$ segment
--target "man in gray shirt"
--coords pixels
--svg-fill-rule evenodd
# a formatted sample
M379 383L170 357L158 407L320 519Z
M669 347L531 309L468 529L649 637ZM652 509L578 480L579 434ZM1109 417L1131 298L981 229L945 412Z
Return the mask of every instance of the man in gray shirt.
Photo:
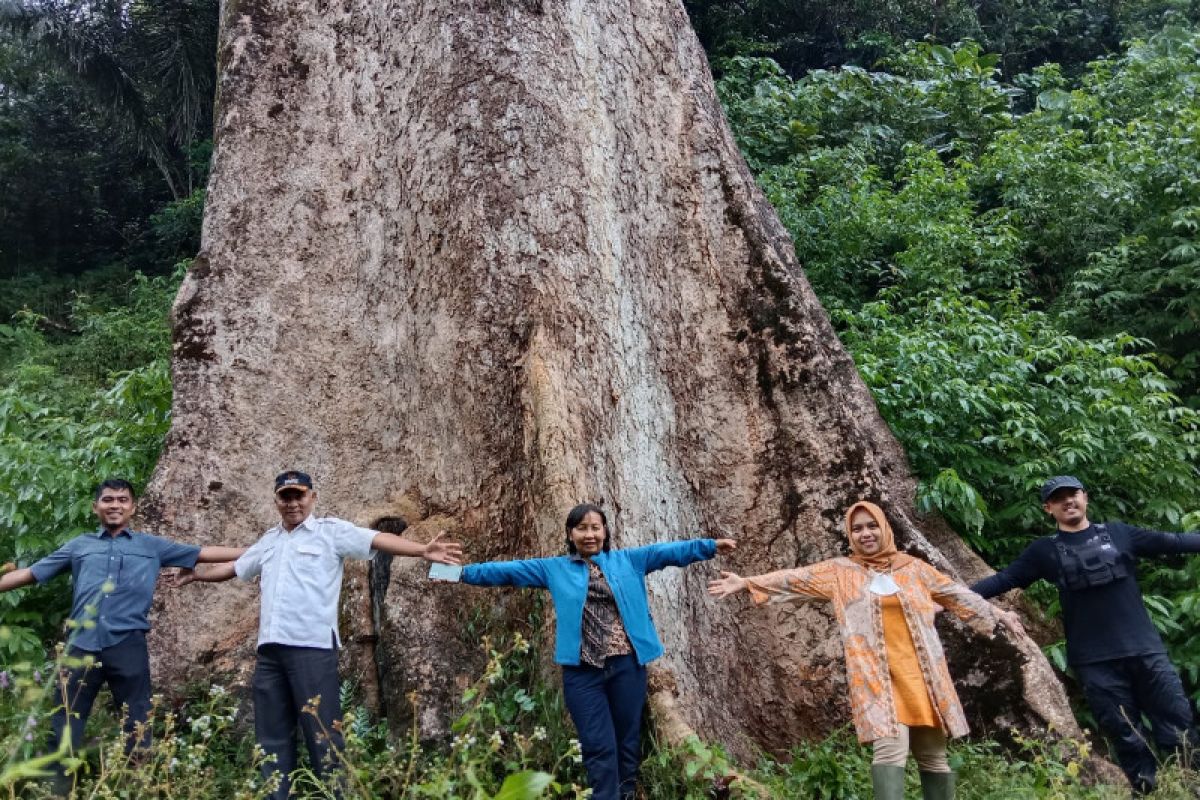
M246 548L206 547L179 543L146 533L131 530L128 525L137 507L132 484L122 479L107 479L97 487L92 508L101 523L97 530L75 537L51 554L27 568L15 570L0 577L0 592L45 582L69 570L73 578L73 605L68 624L67 655L80 664L67 669L59 708L53 713L51 747L56 751L64 746L73 752L79 748L87 719L102 684L108 683L116 706L128 708L124 723L127 753L149 747L150 673L145 637L149 628L148 613L161 567L194 567L197 562L233 561L244 553ZM70 787L70 776L60 772L54 786L59 793Z
M273 761L263 764L264 776L279 772L279 783L271 798L284 800L290 796L290 775L297 763L296 727L302 731L314 773L319 777L327 773L342 747L337 651L340 645L337 618L344 559L369 560L375 551L448 564L460 564L462 549L458 543L440 541L441 533L426 545L389 533L365 529L336 518L317 518L312 515L317 497L310 475L292 470L278 475L275 482L275 504L282 522L268 531L233 564L222 564L205 572L183 573L175 580L178 586L194 580L214 582L237 578L247 581L260 577L261 601L256 665L252 681L257 742Z

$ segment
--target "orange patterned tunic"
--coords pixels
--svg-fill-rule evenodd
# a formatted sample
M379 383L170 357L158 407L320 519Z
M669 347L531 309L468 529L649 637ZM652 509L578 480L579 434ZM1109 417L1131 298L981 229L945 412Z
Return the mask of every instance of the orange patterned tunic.
M882 598L868 591L873 574L847 558L836 558L805 567L778 571L746 579L754 603L762 604L772 600L829 600L842 635L853 720L859 740L865 742L898 735L897 710L889 671L883 625ZM964 736L969 729L952 681L934 624L935 614L945 608L981 633L991 636L997 622L996 612L988 602L924 562L916 559L890 573L900 589L897 593L939 725L949 737Z

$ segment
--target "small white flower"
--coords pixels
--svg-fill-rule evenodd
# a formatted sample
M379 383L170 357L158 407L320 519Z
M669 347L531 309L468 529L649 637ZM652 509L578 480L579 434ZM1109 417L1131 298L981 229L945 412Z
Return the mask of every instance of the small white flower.
M497 730L492 733L489 738L489 745L491 749L496 750L500 749L503 745L503 741L502 734Z
M547 739L547 732L543 726L536 726L530 738L535 741L543 741Z

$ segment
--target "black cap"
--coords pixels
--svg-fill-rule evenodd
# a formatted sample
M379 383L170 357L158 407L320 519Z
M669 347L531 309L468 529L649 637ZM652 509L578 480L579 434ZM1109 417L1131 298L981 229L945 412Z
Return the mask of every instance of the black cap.
M1067 488L1086 491L1084 486L1079 479L1073 476L1065 475L1053 477L1045 482L1040 489L1041 502L1045 503L1056 490Z
M286 471L278 475L275 480L275 492L276 494L285 489L301 489L307 491L313 490L313 483L311 477L306 473L295 471Z

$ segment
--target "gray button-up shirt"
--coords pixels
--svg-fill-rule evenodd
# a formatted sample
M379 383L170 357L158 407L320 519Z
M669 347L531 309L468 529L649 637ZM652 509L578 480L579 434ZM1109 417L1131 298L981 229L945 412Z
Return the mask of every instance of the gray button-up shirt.
M367 560L372 556L371 544L377 532L359 527L340 519L309 517L289 533L280 524L266 532L235 564L235 572L240 579L248 581L261 574L261 602L258 644L278 644L329 649L339 644L337 616L343 572L343 558Z
M96 531L78 536L30 567L33 576L38 583L43 583L70 569L74 586L73 605L70 618L76 623L68 643L82 651L96 652L116 644L132 632L150 630L148 615L159 571L163 567L194 568L201 550L198 546L174 542L148 533L124 530L111 537L101 528Z

